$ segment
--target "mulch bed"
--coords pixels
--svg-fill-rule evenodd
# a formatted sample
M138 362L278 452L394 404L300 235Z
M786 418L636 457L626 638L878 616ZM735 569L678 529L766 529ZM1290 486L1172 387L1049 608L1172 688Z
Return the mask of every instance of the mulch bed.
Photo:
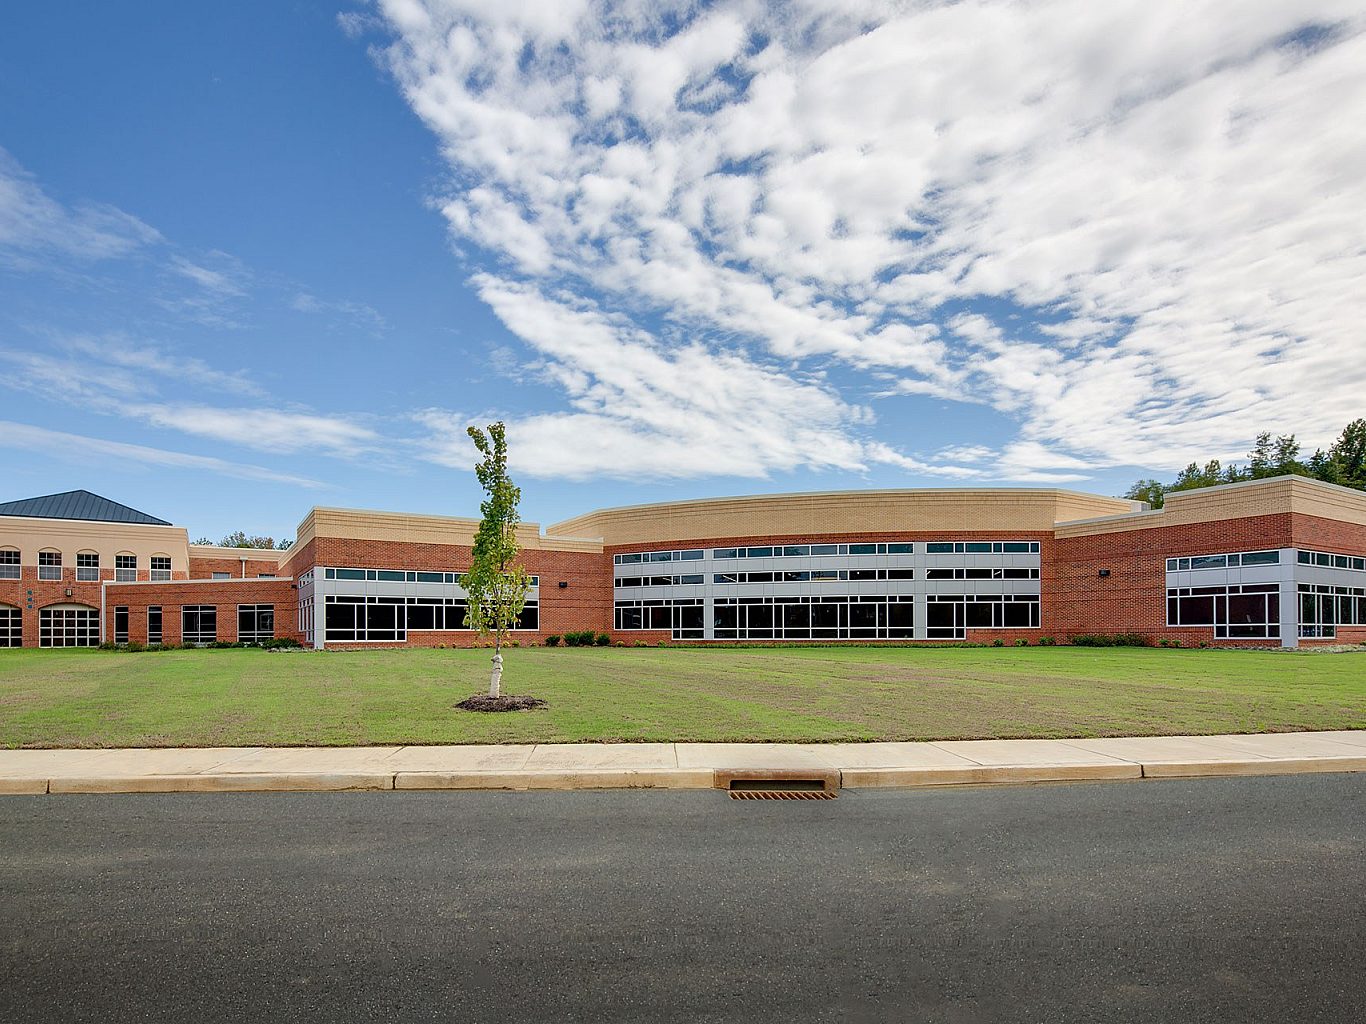
M547 707L547 701L529 696L505 695L490 697L486 695L476 695L459 702L456 707L467 711L488 712L501 712L530 710Z

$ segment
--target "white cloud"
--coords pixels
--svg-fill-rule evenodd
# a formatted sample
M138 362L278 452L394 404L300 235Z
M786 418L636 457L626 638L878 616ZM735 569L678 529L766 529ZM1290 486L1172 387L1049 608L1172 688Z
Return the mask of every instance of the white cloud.
M164 240L158 232L135 217L111 206L86 203L68 207L52 197L5 151L0 148L0 264L21 269L44 264L55 258L89 261L123 257Z
M953 398L988 405L1020 424L1005 472L1076 476L1106 464L1180 465L1191 457L1242 452L1255 430L1296 431L1312 447L1357 414L1366 383L1360 324L1366 316L1366 253L1358 238L1366 197L1366 23L1356 0L1272 0L1239 8L1187 0L823 4L814 2L633 5L388 0L380 6L397 38L386 56L408 101L438 137L454 175L442 208L455 236L503 261L501 294L594 296L598 319L632 341L621 354L629 366L648 352L663 371L720 366L757 389L753 398L696 404L618 380L589 349L551 353L576 412L534 420L549 446L558 427L609 421L598 466L648 464L650 447L682 432L700 445L709 439L690 419L709 412L723 441L750 433L756 453L720 442L718 463L692 458L692 472L763 472L785 466L866 466L879 442L865 407L840 395L860 373L894 374L893 401ZM539 348L538 332L504 308L509 326ZM564 462L591 474L592 453L563 451ZM814 418L803 422L791 412L810 397ZM638 335L623 318L665 326ZM797 366L785 385L772 360ZM815 385L812 371L844 367Z
M373 307L364 303L346 300L338 301L330 301L322 299L306 291L298 291L289 301L289 306L296 312L338 317L353 326L377 335L383 333L387 328L386 319Z
M339 417L264 408L238 408L183 404L128 405L124 411L152 425L269 452L284 453L315 451L346 457L354 456L372 450L379 438L373 430Z
M85 464L95 462L106 464L110 462L209 472L229 477L312 488L325 487L319 481L262 467L219 459L57 431L17 422L0 421L0 447L37 452L60 460Z
M508 430L519 471L527 475L576 479L603 476L633 479L724 475L759 476L801 468L861 471L875 461L928 472L959 473L951 467L937 468L907 457L884 444L860 441L849 429L867 419L867 410L846 404L833 390L813 380L801 380L735 354L690 344L667 347L628 322L542 295L535 287L484 274L475 280L481 296L508 327L545 357L542 371L566 390L574 411L512 418ZM418 417L434 434L426 456L443 464L465 467L470 459L463 417L431 409Z

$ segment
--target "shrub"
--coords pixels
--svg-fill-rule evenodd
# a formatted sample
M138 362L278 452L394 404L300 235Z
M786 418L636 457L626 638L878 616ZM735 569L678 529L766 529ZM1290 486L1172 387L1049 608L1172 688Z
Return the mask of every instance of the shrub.
M545 645L551 647L556 647L560 645L561 640L561 636L557 634L553 634L545 636Z
M1004 639L998 638L992 641L992 646L998 648L1004 647Z
M594 643L595 635L594 631L590 630L567 632L564 635L564 642L566 646L578 647L581 646L590 646Z
M1050 636L1041 636L1038 642L1039 646L1054 646L1056 642L1054 637Z
M614 646L620 647L625 647L626 645L625 640L616 640Z
M1026 647L1030 646L1028 638L1019 638L1015 640L1014 645L1017 647Z
M597 646L609 646L611 643L611 639L609 635L604 633L601 633L596 636L594 641Z
M136 653L145 651L147 648L143 643L135 641L131 641L121 647L123 651L131 653Z
M278 637L260 641L259 646L265 649L296 649L302 647L302 644L296 639L289 637Z
M637 648L644 648L649 646L645 641L638 640L634 642L633 646Z
M1118 633L1116 634L1079 634L1073 637L1071 643L1076 646L1091 647L1149 647L1148 639L1139 633Z

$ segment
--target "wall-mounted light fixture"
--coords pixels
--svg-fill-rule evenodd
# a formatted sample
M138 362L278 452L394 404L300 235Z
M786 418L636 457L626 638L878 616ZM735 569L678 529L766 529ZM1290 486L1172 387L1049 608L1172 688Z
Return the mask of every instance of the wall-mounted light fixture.
M66 588L64 591L64 595L69 598L73 596L73 590L70 588Z
M1111 570L1107 568L1099 569L1098 576L1101 578L1108 578L1111 574Z
M559 581L557 586L561 589L564 589L568 587L568 581Z

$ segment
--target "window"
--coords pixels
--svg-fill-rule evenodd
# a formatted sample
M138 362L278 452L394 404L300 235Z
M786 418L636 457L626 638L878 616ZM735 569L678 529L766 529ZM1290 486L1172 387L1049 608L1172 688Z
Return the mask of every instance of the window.
M97 609L76 605L60 605L41 609L39 621L39 646L47 648L80 647L95 647L99 644L100 618Z
M1248 584L1242 585L1167 589L1167 626L1172 627L1211 626L1217 639L1266 639L1280 635L1279 584Z
M97 553L83 552L77 554L76 581L87 582L99 581L99 557Z
M60 552L43 551L39 553L39 580L62 580L62 557Z
M245 643L257 643L263 640L274 639L275 632L274 606L269 604L238 605L238 641Z
M120 644L128 644L129 626L129 609L125 606L114 607L114 631L113 642Z
M153 555L150 560L150 579L154 581L170 581L172 577L171 557L162 555Z
M614 611L614 624L616 629L624 631L635 630L669 630L673 639L702 639L704 634L705 609L702 599L683 599L670 601L617 602Z
M0 549L0 579L21 579L20 558L20 552L16 549Z
M1343 555L1336 555L1320 552L1300 550L1297 555L1297 560L1301 564L1340 568L1345 568L1357 571L1366 571L1366 557Z
M232 578L229 572L218 572L216 571L211 573L211 580L227 580Z
M277 578L277 574L273 573L258 573L256 578L263 578L261 579L272 578L270 579Z
M119 582L132 582L137 580L137 562L136 555L130 554L117 554L115 562L115 580Z
M1335 638L1338 625L1366 625L1366 587L1355 587L1300 584L1298 588L1300 607L1299 635L1304 638Z
M182 611L182 642L187 645L202 645L217 641L217 606L183 606Z
M147 610L147 644L161 644L163 640L163 627L162 608L158 606L150 606Z
M17 648L22 646L22 613L19 607L5 605L0 605L0 648Z
M968 628L994 628L999 629L1038 628L1040 624L1040 598L1036 595L944 595L932 594L927 596L926 615L926 636L931 639L965 639Z
M914 600L911 596L758 597L715 600L713 611L713 634L716 639L727 640L911 639L914 635Z

